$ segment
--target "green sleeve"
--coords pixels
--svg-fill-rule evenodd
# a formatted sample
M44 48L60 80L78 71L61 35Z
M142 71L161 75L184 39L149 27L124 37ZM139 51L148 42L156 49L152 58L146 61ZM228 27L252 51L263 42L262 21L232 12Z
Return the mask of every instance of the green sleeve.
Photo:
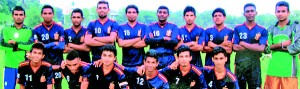
M13 47L12 49L13 45L9 44L5 42L4 41L5 37L4 39L4 30L9 28L5 28L1 30L0 35L0 50L9 51L13 51Z

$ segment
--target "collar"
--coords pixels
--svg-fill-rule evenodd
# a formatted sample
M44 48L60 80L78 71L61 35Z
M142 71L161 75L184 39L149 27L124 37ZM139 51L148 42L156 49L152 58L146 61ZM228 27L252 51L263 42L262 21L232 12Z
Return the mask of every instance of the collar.
M286 25L291 25L291 22L290 19ZM275 27L277 27L279 23L279 21L277 21L275 25Z

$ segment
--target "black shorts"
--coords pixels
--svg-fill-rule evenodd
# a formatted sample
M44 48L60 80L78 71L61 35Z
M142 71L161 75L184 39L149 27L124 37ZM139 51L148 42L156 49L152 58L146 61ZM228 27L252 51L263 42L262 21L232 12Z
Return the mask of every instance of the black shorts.
M235 72L236 76L237 76L240 89L246 89L246 82L248 85L248 89L257 89L259 87L260 89L262 80L261 77L261 71L260 60L258 59L253 59L251 60L247 60L240 62L236 63Z

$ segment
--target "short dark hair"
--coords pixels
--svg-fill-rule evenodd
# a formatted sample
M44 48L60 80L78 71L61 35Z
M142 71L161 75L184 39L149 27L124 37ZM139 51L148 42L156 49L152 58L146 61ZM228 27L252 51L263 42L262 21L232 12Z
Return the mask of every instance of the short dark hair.
M246 8L251 6L254 7L255 11L256 9L256 8L255 4L251 3L248 3L244 5L244 13Z
M161 9L166 9L168 14L169 14L169 10L167 6L159 6L159 9L158 7L157 12Z
M77 51L75 50L71 50L73 51L68 52L66 59L69 60L74 60L75 58L79 58L79 55Z
M227 58L227 54L226 51L223 47L219 46L218 46L214 48L212 52L213 56L214 56L220 53L223 53L225 57L226 56Z
M45 49L43 44L41 43L34 43L32 46L32 47L30 51L31 53L33 49L38 49L42 50L42 53L45 54Z
M190 6L186 6L183 13L183 15L184 17L186 13L189 12L193 12L196 17L196 11L194 7Z
M71 16L73 16L73 13L80 13L82 18L83 18L83 13L81 9L77 8L76 8L72 11Z
M54 12L54 10L52 6L50 5L44 5L41 10L41 14L42 14L44 9L50 8L52 11L53 14Z
M125 15L128 11L128 9L132 8L136 10L137 13L139 13L138 7L135 5L128 5L125 10Z
M101 55L103 51L108 51L113 52L114 56L118 56L117 55L116 47L114 45L108 44L106 45L104 45L100 50L100 55Z
M192 52L190 48L188 47L190 46L182 45L177 49L176 54L178 57L180 53L187 51L191 54L189 55L192 56Z
M287 7L288 12L289 10L289 3L285 1L280 1L276 3L275 9L276 11L278 6L283 6Z
M109 5L108 1L104 0L102 0L98 2L97 5L97 9L98 7L98 5L101 4L107 4L109 10Z
M213 18L214 16L214 14L218 12L222 13L223 16L226 17L226 13L224 9L219 7L220 8L217 8L213 11L212 16Z
M144 60L146 60L147 57L152 57L157 60L155 61L158 62L158 54L156 50L152 49L151 49L146 52Z
M12 11L12 15L14 15L14 11L23 11L25 16L25 10L20 6L15 6L13 10Z

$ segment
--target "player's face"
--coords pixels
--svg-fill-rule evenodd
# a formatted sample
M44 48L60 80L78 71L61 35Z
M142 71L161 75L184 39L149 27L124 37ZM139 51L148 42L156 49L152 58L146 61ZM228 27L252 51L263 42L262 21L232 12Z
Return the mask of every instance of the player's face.
M22 11L14 10L14 13L12 17L13 17L15 23L18 24L23 24L25 16L24 11Z
M133 22L136 21L136 20L138 16L138 14L134 8L129 8L127 11L126 16L129 22Z
M30 55L31 55L31 61L35 63L40 62L44 57L43 51L40 49L33 48Z
M192 25L194 22L196 18L195 14L193 13L195 12L190 11L188 12L186 12L184 18L186 22L187 25Z
M80 65L80 58L76 58L73 60L66 60L66 67L68 67L72 73L76 73L77 72Z
M101 60L103 60L103 65L105 66L109 66L113 64L115 60L115 56L113 52L109 51L106 51L104 50L101 55Z
M189 65L191 60L192 60L192 56L191 56L189 51L183 51L185 52L181 52L179 55L179 58L178 56L180 66L184 67Z
M157 59L156 59L152 57L147 57L145 61L144 62L145 67L146 71L151 72L153 72L155 69L156 71L156 69L158 65Z
M106 18L109 11L110 11L107 4L98 4L97 8L96 12L97 11L99 18Z
M287 8L286 6L277 6L276 8L276 12L275 13L278 20L281 21L287 20L288 17L290 13Z
M256 14L257 14L256 10L253 6L249 6L245 8L244 13L245 18L246 16L247 21L254 21L255 19Z
M167 19L169 15L167 9L159 9L157 13L157 15L159 22L166 22Z
M82 18L81 13L73 13L71 17L71 18L73 25L73 26L78 27L80 26L83 19L83 16Z
M220 25L224 23L224 20L227 18L220 12L216 12L213 16L213 20L216 25Z
M225 64L227 60L227 57L223 54L225 53L219 53L216 55L214 55L212 60L214 63L216 68L221 68L225 67Z
M52 20L54 15L52 9L48 8L45 8L44 10L43 8L42 17L44 21L44 22L48 23L52 22Z

